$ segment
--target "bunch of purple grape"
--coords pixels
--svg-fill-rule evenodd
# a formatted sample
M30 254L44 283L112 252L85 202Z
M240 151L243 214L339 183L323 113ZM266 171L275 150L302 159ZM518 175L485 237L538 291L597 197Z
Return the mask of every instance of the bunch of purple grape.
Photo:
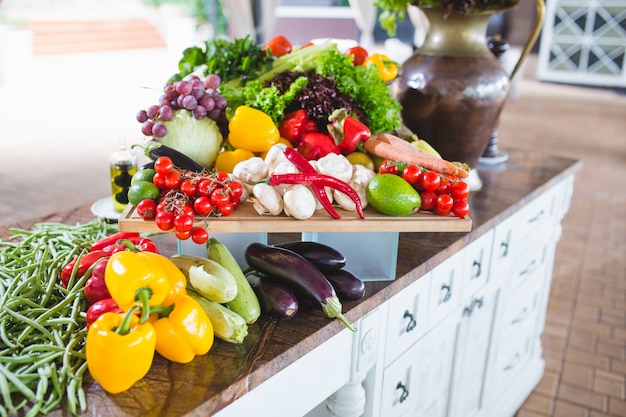
M164 87L164 93L159 99L159 104L150 106L138 112L136 118L142 125L141 131L144 135L159 138L164 137L167 133L167 128L163 122L173 119L174 111L184 109L190 111L195 119L201 120L207 117L219 123L223 121L225 108L227 104L226 99L217 91L222 79L217 75L211 73L203 79L196 75L192 74L179 81L168 81Z

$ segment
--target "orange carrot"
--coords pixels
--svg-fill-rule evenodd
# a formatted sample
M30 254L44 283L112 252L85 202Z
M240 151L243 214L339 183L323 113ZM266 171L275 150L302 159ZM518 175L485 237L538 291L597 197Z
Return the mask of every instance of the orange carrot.
M383 134L369 138L364 144L365 149L370 153L385 159L403 162L415 165L447 175L454 175L460 178L464 178L468 176L468 172L456 166L447 160L439 158L420 149L412 145L405 140L396 136L384 132Z

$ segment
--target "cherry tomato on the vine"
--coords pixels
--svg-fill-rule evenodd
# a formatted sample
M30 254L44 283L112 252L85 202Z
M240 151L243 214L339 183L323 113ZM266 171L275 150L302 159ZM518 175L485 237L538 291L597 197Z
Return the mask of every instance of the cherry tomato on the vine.
M191 238L195 244L203 244L207 242L209 237L208 231L206 229L199 227L194 227L191 231Z
M179 214L174 217L174 226L177 231L189 231L193 228L193 224L194 220L193 217L185 213L181 213L183 214Z
M396 175L399 171L398 170L398 166L394 161L384 160L380 165L378 170L379 174L385 174L387 173Z
M435 201L436 203L437 196L434 191L424 191L420 193L421 199L422 201L420 209L423 210L427 211L432 210L435 206Z
M438 196L437 195L434 211L437 215L443 216L447 216L451 211L453 204L453 200L451 196L447 194L443 194Z
M412 185L414 185L418 184L422 174L420 168L414 165L408 165L403 169L402 174L402 178L404 179Z
M211 213L213 209L213 205L210 198L205 196L201 196L196 198L193 204L194 210L198 215L202 216L206 216Z
M232 214L236 207L235 203L230 202L230 203L217 207L218 213L222 216L228 216Z
M166 188L165 181L165 176L168 174L163 174L156 172L152 179L153 184L159 188L160 189L164 189Z
M461 218L465 218L469 213L470 209L468 201L464 199L462 200L455 200L455 201L452 207L451 211L454 216Z
M217 185L213 180L209 179L205 179L205 180L200 181L198 185L197 190L198 195L203 196L210 197L212 193L217 186Z
M171 230L174 226L174 213L167 211L161 211L156 214L155 219L155 223L159 229L166 231Z
M449 194L450 192L451 184L449 180L444 178L442 178L439 185L436 190L435 189L436 194L442 195L443 194Z
M213 205L219 208L230 203L231 199L230 200L230 196L228 193L225 189L217 189L212 193L210 198Z
M184 194L190 197L195 197L197 193L197 185L196 181L189 178L187 178L182 181L180 185L180 191Z
M231 181L228 185L231 195L231 201L239 201L243 194L243 186L240 182L236 181Z
M455 201L467 199L469 197L470 191L469 186L466 182L462 181L457 181L451 185L450 189L450 193L452 197L453 197Z
M172 171L174 167L172 160L169 157L165 156L161 156L155 161L154 166L155 171L163 175L166 175Z
M435 191L439 186L441 182L441 179L438 173L434 171L427 171L422 174L420 182L420 188L426 191Z
M191 230L176 230L175 235L179 240L188 240L191 235Z
M180 187L181 181L181 176L179 172L175 171L170 171L165 177L165 187L169 189L176 189Z
M154 200L148 199L142 199L138 204L136 208L136 213L140 216L145 220L150 220L155 218L156 214L156 210L157 204Z

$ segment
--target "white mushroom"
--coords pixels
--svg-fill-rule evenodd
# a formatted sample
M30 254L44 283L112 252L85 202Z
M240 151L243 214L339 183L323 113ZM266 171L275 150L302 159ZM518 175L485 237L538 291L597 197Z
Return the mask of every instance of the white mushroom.
M233 175L240 179L244 184L253 184L268 177L268 168L263 159L259 157L254 157L237 163L233 169Z
M336 203L343 209L347 211L356 211L356 205L350 197L344 193L334 189L333 194ZM366 196L366 192L367 184L363 184L357 181L350 181L349 183L359 196L362 208L365 208L368 204Z
M250 197L248 201L252 203L253 207L260 215L267 214L273 215L275 216L281 214L283 210L283 199L273 187L265 183L258 183L252 189L254 197Z
M376 176L376 173L372 170L363 165L357 164L353 168L353 175L351 181L359 183L366 187L370 180Z
M329 187L325 187L326 191L326 193L331 203L332 203L334 199L333 196L333 188ZM318 172L319 172L317 162L316 160L312 160L310 161L309 161L312 167ZM324 209L324 208L318 199L316 197L316 210L320 210Z
M287 160L285 160L277 165L273 171L270 171L270 174L288 174L301 173L298 169L294 164ZM290 185L286 184L281 184L273 187L278 191L280 195L283 195L286 189Z
M286 214L300 220L308 219L315 213L316 207L316 199L315 197L309 188L301 184L296 184L287 188L283 196L284 208L285 214Z
M272 146L267 152L265 156L264 161L268 168L269 173L272 173L277 166L283 162L288 162L288 160L284 154L284 150L287 145L279 143Z
M316 168L319 173L330 175L346 182L350 181L353 175L353 166L344 155L331 153L317 160Z

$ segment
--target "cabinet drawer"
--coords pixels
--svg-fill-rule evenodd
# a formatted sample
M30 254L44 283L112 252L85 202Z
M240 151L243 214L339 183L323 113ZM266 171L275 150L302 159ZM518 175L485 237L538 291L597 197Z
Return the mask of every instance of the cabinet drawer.
M461 296L461 284L463 272L464 251L461 251L449 258L433 269L432 274L428 304L428 327L431 328L435 326L439 323L447 316L460 304Z
M494 363L493 386L495 392L501 383L505 385L505 381L511 381L519 371L524 369L524 365L532 357L535 347L538 342L538 336L536 333L536 319L529 320L515 332L507 338L502 338L495 357Z
M422 404L425 398L425 394L428 383L428 377L423 371L425 359L422 352L422 343L418 342L398 358L384 370L381 395L381 416L390 417L401 416L417 404Z
M392 297L388 302L388 311L385 356L385 365L389 364L403 352L420 339L426 330L427 326L428 298L431 274L430 272L408 286L406 289Z
M527 248L528 250L517 256L513 265L506 277L506 283L505 287L510 291L529 281L546 273L546 267L550 260L548 258L551 253L549 249L555 244L549 240L541 240L536 242L536 246Z
M488 280L494 231L490 231L481 236L465 248L463 271L461 287L462 291L461 299L464 300L471 296L487 284Z
M522 329L527 323L536 321L539 314L539 308L542 289L542 280L537 276L525 283L517 289L508 293L502 309L502 313L499 319L499 328L500 340L504 342Z
M520 238L525 235L541 229L547 224L551 224L555 223L555 190L551 189L538 197L531 201L518 212L518 222L516 226L515 238Z

